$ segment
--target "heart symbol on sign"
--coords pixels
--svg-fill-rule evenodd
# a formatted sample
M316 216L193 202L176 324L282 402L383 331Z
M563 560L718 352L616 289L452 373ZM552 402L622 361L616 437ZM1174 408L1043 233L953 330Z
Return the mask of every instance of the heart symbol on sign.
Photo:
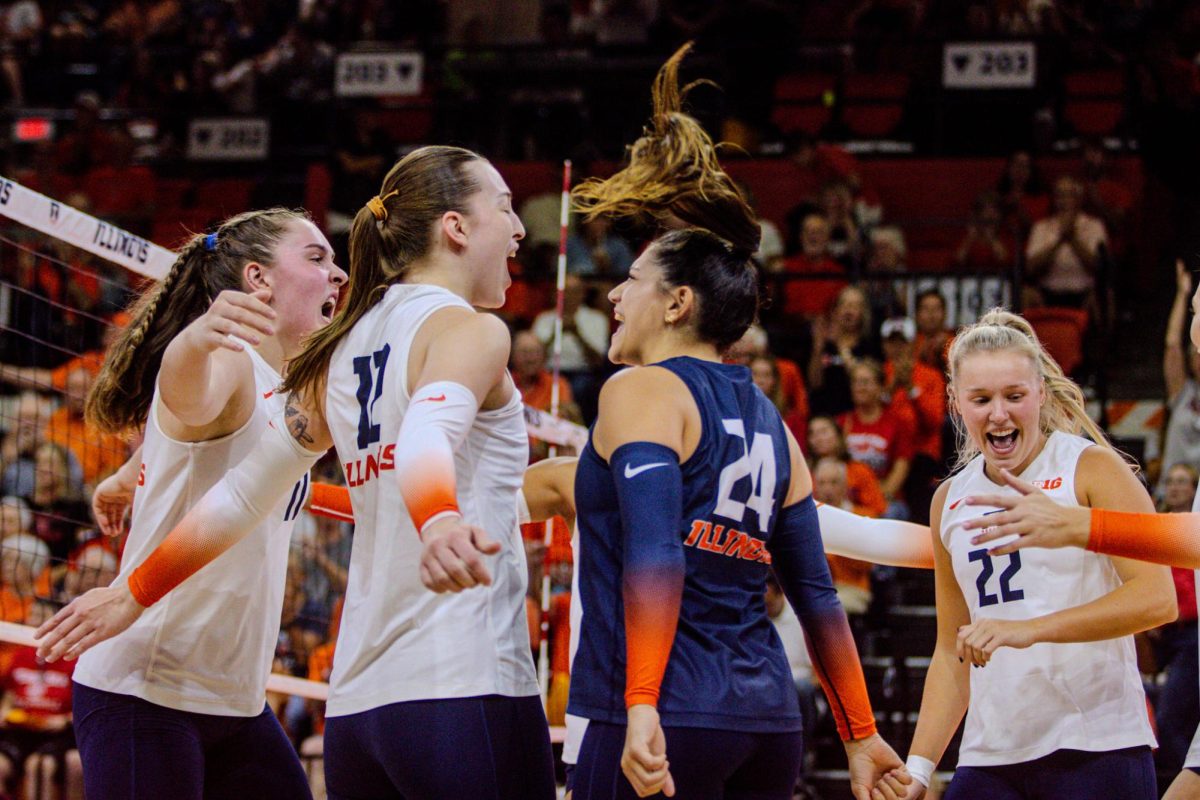
M970 57L967 53L953 56L952 61L959 72L964 72L970 60Z
M412 64L408 62L402 62L397 65L398 71L402 79L407 80L411 75L414 68Z

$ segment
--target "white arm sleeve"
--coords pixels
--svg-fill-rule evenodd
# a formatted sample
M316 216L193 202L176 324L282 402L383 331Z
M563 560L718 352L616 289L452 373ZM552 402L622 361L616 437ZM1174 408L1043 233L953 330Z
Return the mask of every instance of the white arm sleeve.
M207 492L141 565L130 574L129 587L135 599L143 606L151 605L184 580L240 541L264 519L296 485L324 453L306 450L287 431L284 416L281 411L272 421L250 453Z
M438 381L421 387L414 393L400 427L394 452L396 476L404 502L419 533L441 518L460 515L457 501L454 452L466 438L479 410L479 402L467 387L451 381Z
M818 515L825 552L883 565L933 569L933 550L929 527L901 521L863 517L830 505L818 504Z

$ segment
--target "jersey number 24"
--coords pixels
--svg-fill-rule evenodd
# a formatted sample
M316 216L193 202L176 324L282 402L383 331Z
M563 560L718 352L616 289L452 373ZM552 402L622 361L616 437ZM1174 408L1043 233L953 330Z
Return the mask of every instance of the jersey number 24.
M741 439L743 455L722 469L718 481L718 497L714 513L728 519L743 521L746 509L756 511L760 533L768 533L771 516L773 512L777 473L773 440L770 435L755 432L747 448L744 420L740 419L723 419L722 424L726 433ZM732 495L736 484L747 477L751 480L752 486L749 498L744 502L734 499Z

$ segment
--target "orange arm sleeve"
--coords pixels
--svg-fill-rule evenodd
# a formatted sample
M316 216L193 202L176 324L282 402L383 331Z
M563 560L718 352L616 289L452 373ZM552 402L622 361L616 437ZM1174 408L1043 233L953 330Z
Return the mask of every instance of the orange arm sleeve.
M312 483L308 510L314 514L353 523L354 519L353 511L348 490L345 486L321 483Z
M1123 512L1101 509L1092 509L1090 534L1087 549L1098 553L1178 567L1200 569L1200 512L1162 514Z

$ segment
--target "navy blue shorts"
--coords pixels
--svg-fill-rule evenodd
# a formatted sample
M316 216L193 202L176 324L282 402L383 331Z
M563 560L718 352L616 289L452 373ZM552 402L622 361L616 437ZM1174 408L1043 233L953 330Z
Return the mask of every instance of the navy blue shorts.
M553 759L547 722L539 697L509 697L491 695L479 697L401 702L346 716L327 717L324 744L326 786L330 800L554 800L556 793Z
M990 767L958 767L943 800L1052 800L1092 800L1096 798L1120 798L1124 800L1156 800L1158 796L1153 758L1148 745L1111 751L1091 752L1072 750L1060 750L1033 761Z
M678 798L689 800L791 800L797 783L803 755L803 738L801 732L764 734L696 728L664 727L668 759ZM622 772L620 762L625 740L625 725L590 721L582 743L576 768L573 800L636 800L637 794Z
M234 800L246 797L291 800L311 798L308 781L295 750L269 708L254 717L208 715L175 710L131 696L101 691L75 682L73 689L74 726L83 769L87 800L160 800L168 797L179 800Z

